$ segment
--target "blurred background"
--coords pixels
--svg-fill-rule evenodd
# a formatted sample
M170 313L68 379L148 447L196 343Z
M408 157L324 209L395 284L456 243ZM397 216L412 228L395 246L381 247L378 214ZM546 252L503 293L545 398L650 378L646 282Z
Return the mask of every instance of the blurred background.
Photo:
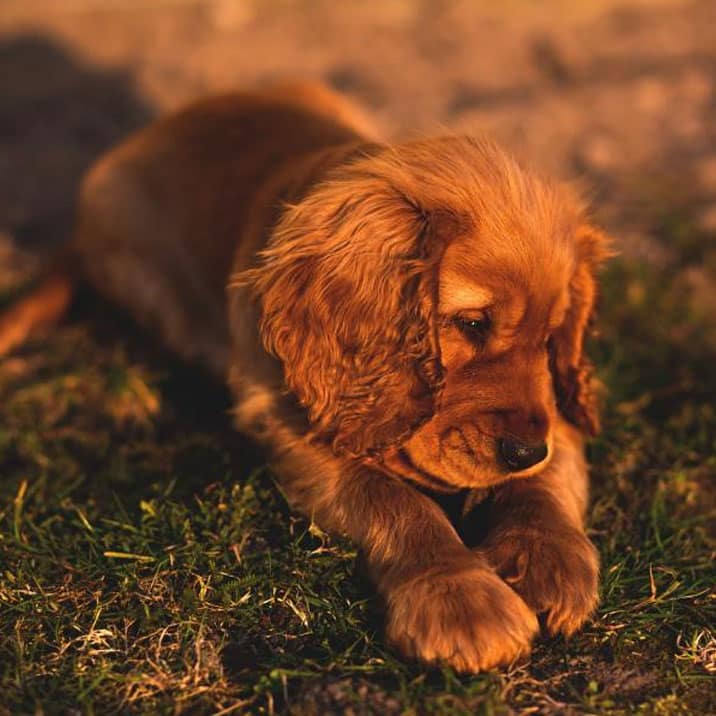
M372 111L389 137L449 131L487 132L539 168L566 178L582 180L602 221L618 236L622 249L656 258L670 251L658 235L665 218L687 210L692 225L708 236L716 233L716 4L711 0L577 0L478 2L471 0L143 0L1 0L0 5L0 231L26 245L59 241L68 234L77 182L82 171L101 150L150 118L206 93L290 78L320 78L355 98Z

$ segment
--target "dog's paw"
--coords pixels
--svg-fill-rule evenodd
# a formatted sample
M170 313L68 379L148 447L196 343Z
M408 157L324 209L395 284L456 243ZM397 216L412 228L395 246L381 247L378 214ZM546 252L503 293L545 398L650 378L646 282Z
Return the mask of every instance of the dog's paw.
M431 664L447 664L461 672L473 673L508 664L529 652L531 641L539 628L536 617L520 597L483 563L476 560L472 565L442 571L432 570L392 588L387 595L387 615L386 634L389 644L406 656Z
M510 585L535 612L545 615L545 624L550 634L555 635L560 633L569 636L578 630L593 612L598 602L598 587L599 559L596 549L587 537L580 531L570 528L559 531L548 531L513 527L504 531L497 530L477 552L482 553L504 581Z

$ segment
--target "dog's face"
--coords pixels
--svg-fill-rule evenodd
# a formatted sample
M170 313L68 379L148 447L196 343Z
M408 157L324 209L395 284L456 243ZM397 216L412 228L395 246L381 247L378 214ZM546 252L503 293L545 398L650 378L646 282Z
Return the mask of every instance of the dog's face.
M539 181L492 145L467 139L421 141L363 159L335 174L283 217L262 265L246 275L262 305L261 329L267 347L283 361L287 383L306 407L317 438L330 440L336 452L349 454L437 488L480 487L540 471L551 457L553 429L558 413L588 432L597 425L582 342L595 294L594 270L606 251L604 237L586 223L580 206L566 189Z
M572 244L561 237L494 236L478 230L453 240L444 252L440 266L435 321L444 382L433 416L388 458L392 467L417 471L425 482L466 487L487 486L515 476L526 477L542 469L552 455L554 422L558 412L549 354L551 337L565 319L570 302L569 284L576 262Z

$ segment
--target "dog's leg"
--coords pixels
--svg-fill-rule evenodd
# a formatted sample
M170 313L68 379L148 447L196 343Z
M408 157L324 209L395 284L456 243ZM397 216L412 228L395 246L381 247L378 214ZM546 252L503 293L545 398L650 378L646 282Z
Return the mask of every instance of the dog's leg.
M587 469L583 454L582 440L576 430L561 422L557 429L554 458L544 472L537 476L515 481L498 489L495 494L489 517L490 526L485 542L479 546L476 553L484 555L500 575L524 600L536 612L546 614L546 625L550 633L570 635L580 627L594 610L598 600L598 577L599 563L597 551L584 532L584 514L587 498Z
M448 663L460 671L474 672L506 664L527 653L538 626L534 613L494 572L485 560L465 546L441 509L430 499L402 481L392 479L361 465L337 460L328 453L300 441L289 447L274 465L290 501L328 531L344 533L352 539L363 553L370 574L387 606L387 640L405 655L427 662Z

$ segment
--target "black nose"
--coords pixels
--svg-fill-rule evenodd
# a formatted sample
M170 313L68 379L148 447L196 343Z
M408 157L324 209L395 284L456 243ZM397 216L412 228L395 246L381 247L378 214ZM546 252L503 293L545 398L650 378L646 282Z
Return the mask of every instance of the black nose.
M528 444L509 439L501 439L499 446L500 454L507 467L512 471L521 471L541 462L546 458L548 451L546 443Z

